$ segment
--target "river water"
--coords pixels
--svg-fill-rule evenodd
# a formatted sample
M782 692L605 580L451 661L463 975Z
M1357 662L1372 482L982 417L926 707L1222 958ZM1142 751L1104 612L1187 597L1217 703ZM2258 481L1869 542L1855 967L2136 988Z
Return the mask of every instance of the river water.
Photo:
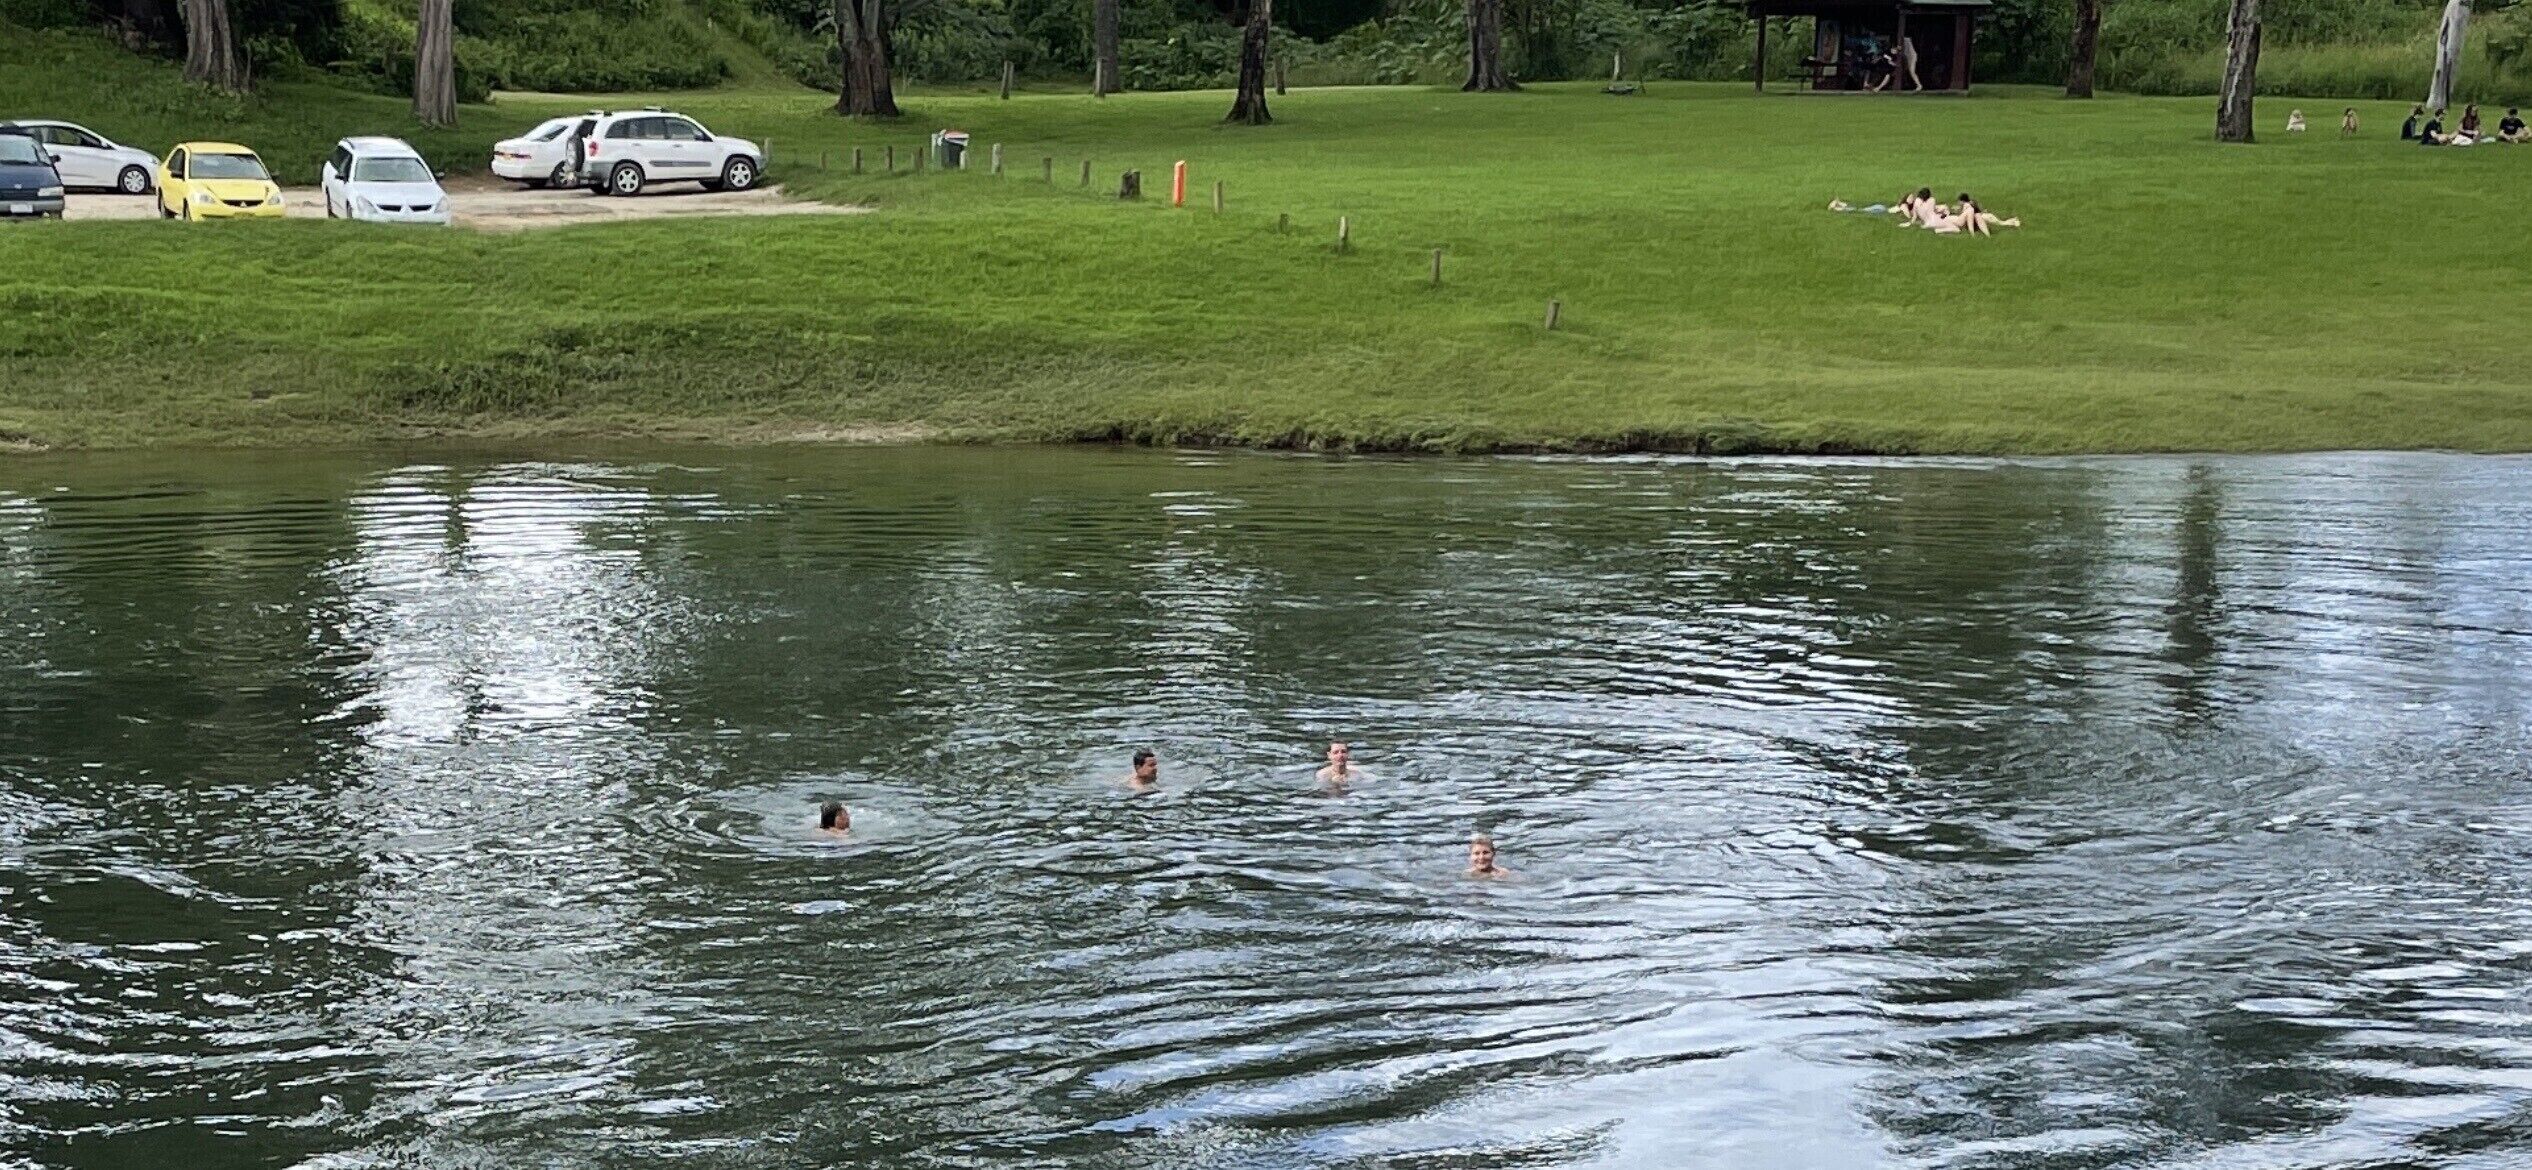
M1776 1167L2521 1167L2532 1164L2531 460L2416 456L2036 462L1381 460L1101 450L668 450L553 461L488 454L26 458L0 465L0 1166ZM1352 740L1367 777L1331 792L1311 772L1330 737ZM1463 877L1466 838L1494 833L1510 878ZM1120 788L1134 746L1162 753L1159 794ZM851 838L812 831L825 798L853 809Z

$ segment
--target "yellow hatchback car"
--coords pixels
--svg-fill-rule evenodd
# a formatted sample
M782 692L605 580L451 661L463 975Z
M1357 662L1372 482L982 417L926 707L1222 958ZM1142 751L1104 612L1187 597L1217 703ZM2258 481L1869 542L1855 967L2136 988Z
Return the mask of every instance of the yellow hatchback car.
M158 205L162 217L191 221L238 218L277 218L284 215L283 196L257 155L244 146L216 142L187 142L174 147L160 165L156 181Z

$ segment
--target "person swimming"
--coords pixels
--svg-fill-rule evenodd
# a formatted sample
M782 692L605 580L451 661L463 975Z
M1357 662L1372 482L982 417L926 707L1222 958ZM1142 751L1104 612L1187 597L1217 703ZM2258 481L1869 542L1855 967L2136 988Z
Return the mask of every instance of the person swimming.
M1510 871L1497 864L1495 844L1489 835L1482 833L1472 834L1469 843L1467 876L1484 879L1493 879L1508 876Z
M1148 748L1139 748L1132 753L1130 773L1125 783L1126 789L1137 794L1156 791L1158 787L1159 765L1156 754Z
M832 836L848 836L851 828L851 815L840 800L829 800L820 807L819 831Z
M1329 762L1316 773L1317 779L1325 785L1340 786L1353 781L1367 778L1367 774L1351 765L1350 745L1344 741L1332 741L1328 746L1326 758Z

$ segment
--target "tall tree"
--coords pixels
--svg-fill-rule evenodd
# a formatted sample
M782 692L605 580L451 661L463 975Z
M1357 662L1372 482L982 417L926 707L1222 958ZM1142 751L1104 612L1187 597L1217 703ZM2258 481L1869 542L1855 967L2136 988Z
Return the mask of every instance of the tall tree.
M1093 0L1094 80L1094 95L1101 97L1120 91L1120 0Z
M2230 0L2228 23L2228 51L2220 88L2216 135L2218 141L2245 143L2253 142L2253 101L2261 36L2257 0Z
M2443 109L2451 104L2452 94L2468 23L2472 10L2468 0L2448 0L2439 30L2436 61L2427 102L2430 109Z
M185 80L229 92L242 92L248 88L248 76L245 62L235 35L227 0L183 0L182 6L187 48Z
M2094 96L2094 82L2101 25L2103 0L2075 0L2073 26L2065 91L2069 98L2090 98Z
M426 126L445 127L456 125L457 101L453 53L453 0L419 0L417 16L413 107L416 118Z
M1502 64L1502 30L1503 0L1465 0L1465 19L1468 42L1468 73L1462 89L1469 92L1497 92L1517 90L1519 86L1509 77Z
M1270 46L1272 0L1249 0L1249 11L1241 46L1234 105L1225 121L1257 125L1269 124L1272 120L1266 100L1267 64Z
M894 100L890 60L890 35L885 0L835 0L837 34L840 48L840 94L836 109L847 116L897 117L900 113Z

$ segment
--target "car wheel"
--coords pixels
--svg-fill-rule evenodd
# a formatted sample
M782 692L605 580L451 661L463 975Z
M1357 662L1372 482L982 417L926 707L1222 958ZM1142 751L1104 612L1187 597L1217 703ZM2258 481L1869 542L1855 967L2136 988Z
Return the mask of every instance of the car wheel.
M726 163L721 179L721 186L732 191L745 191L751 189L761 176L755 160L742 156L732 158Z
M609 175L608 189L613 195L626 197L638 195L644 187L644 179L640 167L631 163L619 164Z
M559 188L568 185L571 179L571 173L567 164L558 163L553 169L541 185L555 187ZM532 182L532 186L540 185Z
M145 169L137 166L124 168L118 177L117 187L124 195L135 196L147 194L151 191L151 183L149 174Z

